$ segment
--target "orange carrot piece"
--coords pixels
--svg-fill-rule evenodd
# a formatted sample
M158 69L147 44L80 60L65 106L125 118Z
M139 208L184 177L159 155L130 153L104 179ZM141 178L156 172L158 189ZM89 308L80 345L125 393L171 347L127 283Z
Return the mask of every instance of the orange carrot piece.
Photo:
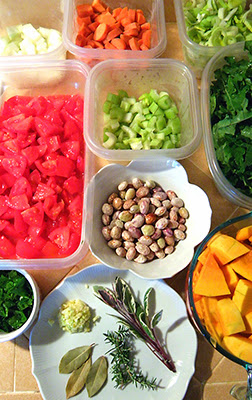
M86 37L91 33L91 31L88 26L88 24L87 26L84 22L80 27L78 33L81 34Z
M104 40L106 38L109 31L109 26L105 23L101 23L96 29L94 33L93 39L100 42Z
M134 29L137 29L139 32L140 28L140 26L137 22L133 22L129 24L124 28L128 30Z
M146 47L150 48L151 46L151 30L145 30L142 35L143 43Z
M93 11L93 9L91 5L87 4L80 4L82 5L77 5L76 8L78 16L82 18L88 16L90 16L94 14Z
M104 49L111 49L115 50L117 48L110 42L106 42L104 47L106 48Z
M78 34L76 37L75 42L76 45L82 47L87 44L87 40L82 34Z
M123 27L127 27L130 23L131 24L132 21L129 16L125 17L120 20L120 22Z
M92 46L88 44L89 45L82 46L85 48L94 48Z
M106 9L106 5L102 2L99 0L93 0L92 5L93 10L97 13L100 13L105 11Z
M94 22L92 22L92 23L88 25L88 27L90 30L90 31L94 32L99 25L100 24L96 21Z
M124 18L128 16L128 7L124 7L124 9L123 7L119 15L116 17L117 21L120 21Z
M145 23L146 22L146 18L145 17L142 13L138 11L137 13L136 11L136 21L141 25Z
M115 38L120 36L121 33L122 35L122 30L119 28L115 28L111 30L108 34L106 40L109 41L110 41Z
M121 39L125 42L127 46L129 45L129 41L132 37L133 36L124 35L126 34L121 34L120 36L120 40Z
M129 36L133 36L137 37L139 33L140 32L136 29L125 29L124 34L125 32L125 35Z
M91 24L92 21L90 16L85 17L81 17L83 18L77 16L77 19L76 20L78 25L81 26L83 22L84 23L88 25Z
M105 23L106 25L113 26L116 22L115 18L108 12L104 13L101 13L101 14L97 16L96 21L100 23Z
M91 40L87 43L89 44L94 48L99 48L103 49L104 47L104 45L103 44L99 42L94 40Z
M137 9L137 11L136 9L137 13L140 13L144 14L143 10L141 9Z
M86 38L88 41L93 40L94 33L93 32L89 34Z
M140 48L138 41L135 37L132 37L129 41L129 45L131 50L139 50Z
M147 23L141 24L141 30L149 30L151 27L149 22L145 22Z
M121 13L122 9L123 8L119 7L114 9L113 8L112 15L114 18L118 18L116 17Z
M128 16L131 20L131 22L135 22L136 20L136 14L137 14L135 9L129 9L128 12Z
M111 43L112 44L119 50L125 50L126 48L126 43L120 38L116 38L112 40Z
M145 51L150 49L145 45L145 44L141 44L140 46L140 50Z

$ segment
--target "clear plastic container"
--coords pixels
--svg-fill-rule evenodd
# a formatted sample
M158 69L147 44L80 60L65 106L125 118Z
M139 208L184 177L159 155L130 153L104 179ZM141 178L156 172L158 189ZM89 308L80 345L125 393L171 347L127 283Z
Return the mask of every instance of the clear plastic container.
M161 156L177 160L185 158L189 156L196 150L200 143L202 135L199 107L199 98L196 78L189 68L179 61L170 59L136 60L110 60L104 61L96 65L91 71L87 81L85 96L86 100L85 105L85 114L84 129L86 142L92 151L97 155L108 160L121 161L131 160L139 158L153 158ZM172 149L130 150L112 150L104 148L102 144L104 123L103 120L103 105L109 91L115 93L120 89L124 89L130 96L139 97L142 93L149 92L152 88L158 91L167 91L178 107L179 115L181 122L181 147Z
M0 73L6 77L8 83L2 82L0 86L0 108L7 99L13 96L19 95L32 96L79 95L84 96L85 86L90 68L83 63L77 60L63 60L61 61L50 61L39 64L25 63L9 64L7 68L0 64ZM83 176L84 182L84 197L81 238L79 246L75 252L69 256L61 258L19 259L0 259L0 268L5 269L19 268L30 269L57 269L72 266L79 262L86 254L88 250L88 244L86 243L84 229L86 217L87 209L85 194L88 183L94 173L94 164L93 155L85 146L85 163ZM47 77L47 80L42 81L42 77ZM38 76L41 79L36 83Z
M201 78L204 69L207 63L222 47L220 46L214 46L212 47L200 45L193 41L188 37L186 28L185 19L183 8L183 4L185 3L185 0L175 0L174 3L179 36L182 44L182 48L185 62L188 66L192 68L197 78ZM247 0L247 4L249 4L249 0Z
M234 56L238 60L247 57L246 52L244 50L244 42L239 42L241 43L234 44L221 49L209 62L203 72L201 84L201 111L203 130L203 136L207 162L217 188L222 195L230 201L249 210L252 210L252 198L245 195L238 190L226 179L221 170L217 160L212 135L210 113L210 87L211 83L214 78L214 71L222 67L225 63L225 56Z
M43 0L43 2L36 0L22 0L20 3L15 0L0 0L0 13L1 17L0 24L0 37L6 36L6 28L9 27L21 24L26 24L31 23L36 29L41 27L58 30L62 35L63 19L63 9L61 0ZM55 49L46 53L33 55L0 56L0 63L19 62L38 62L48 60L57 60L66 58L66 48L65 50L63 42Z
M75 45L75 38L77 33L76 18L76 6L79 4L91 4L93 0L64 0L65 4L63 27L63 42L67 50L77 58L82 60L87 63L94 65L98 62L103 60L117 58L124 59L135 58L133 59L152 58L160 56L166 48L166 34L165 17L163 0L142 0L138 1L132 0L125 1L107 0L105 1L106 5L113 9L117 7L124 7L142 9L147 20L151 23L152 31L151 48L145 51L119 50L85 48Z

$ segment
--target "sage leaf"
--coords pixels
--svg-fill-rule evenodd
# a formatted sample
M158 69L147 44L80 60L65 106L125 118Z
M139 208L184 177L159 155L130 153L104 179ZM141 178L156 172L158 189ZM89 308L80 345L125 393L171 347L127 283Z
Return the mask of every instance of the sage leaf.
M151 327L154 328L160 321L162 317L163 310L162 310L158 312L152 317L151 322Z
M124 292L124 304L128 310L131 314L135 314L136 310L136 302L133 294L130 289L126 286Z
M115 291L118 299L121 299L119 300L123 301L123 297L125 282L122 278L118 277L116 277L115 280Z
M85 346L77 347L68 351L65 355L61 358L59 366L59 372L62 373L70 373L74 370L79 368L90 356L92 351L93 345L89 345L91 346Z
M145 293L144 296L143 304L146 316L148 317L149 315L149 306L150 294L152 293L153 289L151 286Z
M91 397L95 395L101 388L104 384L107 379L108 371L108 365L107 358L104 356L100 356L94 363L91 367L89 373L87 377L86 386L86 388L88 392L88 396Z
M96 294L96 297L105 302L105 303L113 308L116 308L116 298L114 294L110 289L102 287L103 286L94 286L93 289Z
M151 339L155 340L155 338L151 330L148 325L147 325L145 321L145 317L144 313L141 313L139 316L139 321L143 329L146 333Z
M92 364L91 358L89 358L84 364L77 369L73 371L68 380L66 387L66 395L67 399L76 395L77 394L84 388L87 378L89 372Z

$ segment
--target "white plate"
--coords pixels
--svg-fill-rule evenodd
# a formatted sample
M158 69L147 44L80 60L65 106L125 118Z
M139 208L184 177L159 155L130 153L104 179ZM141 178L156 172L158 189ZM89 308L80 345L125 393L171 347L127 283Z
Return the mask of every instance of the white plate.
M200 187L189 183L186 171L180 163L176 161L164 158L144 160L137 160L133 161L125 167L119 164L111 164L103 168L93 177L88 186L86 198L87 205L86 226L86 237L92 252L96 258L103 263L113 268L130 270L139 276L150 279L160 279L169 278L188 266L194 254L194 247L200 243L208 233L210 229L212 212L207 195ZM143 180L152 179L162 186L164 190L174 190L178 196L184 200L185 206L188 210L190 215L186 222L187 229L186 238L178 243L173 253L163 259L156 259L150 262L141 264L121 258L108 246L101 232L102 228L101 213L102 204L106 202L109 195L116 190L119 183L124 180L129 180L134 177L138 177Z
M165 340L178 371L174 373L167 369L147 347L144 343L137 339L135 343L137 351L137 358L144 373L148 372L148 378L155 377L161 380L161 388L155 391L137 388L132 384L127 386L125 390L115 389L110 371L106 385L94 398L105 400L127 399L141 400L143 396L149 400L181 400L184 396L189 382L194 372L194 365L197 348L197 341L195 332L187 317L185 305L180 296L163 281L153 280L143 280L130 272L111 269L101 264L98 264L87 268L74 275L67 278L50 294L46 297L42 304L38 321L32 331L30 338L30 349L32 360L32 371L37 381L44 400L66 400L65 388L69 375L59 374L58 369L60 359L67 351L76 347L96 343L92 358L94 362L100 355L104 355L112 347L105 343L103 334L110 330L118 330L117 319L108 314L116 314L111 308L95 297L92 287L97 284L111 288L111 284L116 276L120 276L128 282L136 295L142 300L144 293L149 287L153 287L155 291L155 311L163 310L163 316L157 327ZM94 309L101 318L89 333L80 333L72 334L62 331L56 321L52 327L47 321L51 318L55 318L60 305L66 300L77 299L81 299ZM89 399L85 388L80 394L76 395L74 399ZM112 357L107 355L109 363Z

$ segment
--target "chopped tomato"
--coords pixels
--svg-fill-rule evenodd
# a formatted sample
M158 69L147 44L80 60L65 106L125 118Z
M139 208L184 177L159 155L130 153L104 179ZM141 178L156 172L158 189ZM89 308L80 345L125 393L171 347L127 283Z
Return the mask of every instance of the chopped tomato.
M58 217L60 213L64 208L64 200L63 202L62 198L60 202L57 202L57 200L56 196L49 196L45 198L44 203L44 210L47 216L53 220L56 220Z
M7 156L2 159L2 163L1 164L4 169L8 172L13 175L17 178L20 178L24 173L26 168L27 162L25 157L21 155L12 155L7 157Z
M44 212L43 208L42 203L38 202L38 203L31 207L21 212L22 217L26 224L30 225L31 226L41 227L43 223L44 219Z
M4 258L8 258L13 257L15 256L16 250L15 246L13 245L9 239L8 239L3 235L1 235L0 238L0 257Z
M77 160L78 157L80 153L80 142L76 140L74 141L65 141L61 146L61 150L64 155L72 160Z
M70 235L70 228L67 226L63 227L57 228L50 233L49 238L53 243L57 244L59 248L66 250L68 248Z

